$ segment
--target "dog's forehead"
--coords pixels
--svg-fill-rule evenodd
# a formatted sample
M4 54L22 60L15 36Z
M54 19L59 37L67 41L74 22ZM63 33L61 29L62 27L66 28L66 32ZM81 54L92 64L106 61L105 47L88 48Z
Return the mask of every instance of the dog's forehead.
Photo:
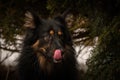
M64 34L65 32L64 33L64 28L65 26L58 21L53 19L44 19L43 18L42 23L39 27L39 32L42 37L41 33L42 34L46 35L46 33L50 33L50 31L54 31L52 32L57 33L62 34L60 33Z
M61 24L57 21L53 19L50 19L46 21L46 23L48 27L48 29L52 29L56 31L63 29L62 28L62 24Z

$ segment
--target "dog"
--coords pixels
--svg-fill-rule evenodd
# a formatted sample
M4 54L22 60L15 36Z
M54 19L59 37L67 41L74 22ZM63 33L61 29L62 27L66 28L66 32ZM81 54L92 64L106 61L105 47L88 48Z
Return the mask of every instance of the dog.
M73 44L70 33L68 30L67 25L65 21L65 14L57 16L51 19L41 19L36 13L27 11L29 12L25 13L25 22L24 26L26 27L26 32L20 57L19 56L18 67L18 72L20 80L78 80L78 75L77 62L75 56L75 51L73 47Z

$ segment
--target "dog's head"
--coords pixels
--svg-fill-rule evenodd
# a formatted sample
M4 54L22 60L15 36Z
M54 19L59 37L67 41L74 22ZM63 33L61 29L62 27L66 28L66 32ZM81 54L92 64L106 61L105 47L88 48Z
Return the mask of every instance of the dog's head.
M58 16L52 19L46 19L48 20L42 19L35 14L30 12L28 12L24 15L26 16L25 25L23 25L33 32L30 33L35 37L32 37L34 41L33 42L32 46L37 53L38 56L43 56L47 59L55 63L59 63L60 62L64 59L66 50L68 49L68 46L72 46L72 42L71 37L68 30L66 26L65 17L66 16Z

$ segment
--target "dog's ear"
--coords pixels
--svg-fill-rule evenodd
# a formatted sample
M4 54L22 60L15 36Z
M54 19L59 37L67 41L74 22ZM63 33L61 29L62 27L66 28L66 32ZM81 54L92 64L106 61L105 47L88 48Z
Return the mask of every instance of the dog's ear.
M41 21L38 15L32 12L28 11L25 13L25 22L24 27L32 29L36 28L40 23Z
M71 9L69 7L69 9L65 11L62 15L55 17L54 19L62 23L63 24L65 24L66 21L65 20Z
M60 16L65 19L70 12L71 8L69 8Z

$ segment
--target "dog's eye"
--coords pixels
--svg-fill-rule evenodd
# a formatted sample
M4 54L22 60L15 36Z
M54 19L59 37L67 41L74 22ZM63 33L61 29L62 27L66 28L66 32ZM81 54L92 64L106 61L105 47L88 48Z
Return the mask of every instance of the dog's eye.
M58 35L61 36L63 33L60 31L58 31Z
M54 33L53 29L52 31L51 29L49 33L51 34L49 35L51 35L55 34Z

